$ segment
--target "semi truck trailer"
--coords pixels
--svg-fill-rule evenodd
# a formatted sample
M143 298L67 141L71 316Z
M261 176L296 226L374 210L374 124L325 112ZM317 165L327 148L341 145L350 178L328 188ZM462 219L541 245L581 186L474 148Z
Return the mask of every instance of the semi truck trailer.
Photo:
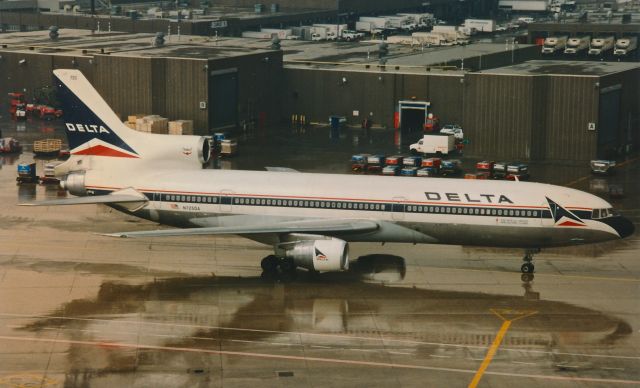
M591 38L590 36L581 36L579 37L573 37L568 39L564 53L568 55L577 55L582 53L589 48L590 44Z
M549 37L544 40L544 42L541 53L544 55L551 55L556 53L561 52L565 49L568 38L568 36L557 36L553 37Z
M588 52L589 56L604 56L607 52L612 50L614 46L614 36L607 36L605 37L600 37L592 39L590 44L590 48Z
M614 55L617 57L624 57L629 55L633 51L637 50L637 37L624 37L617 40L615 44Z

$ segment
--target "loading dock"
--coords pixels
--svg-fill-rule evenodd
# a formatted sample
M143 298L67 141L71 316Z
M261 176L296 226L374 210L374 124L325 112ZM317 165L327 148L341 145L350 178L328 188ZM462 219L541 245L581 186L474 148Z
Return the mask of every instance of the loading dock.
M427 118L430 105L431 102L410 100L402 100L398 102L398 127L401 131L402 136L423 132L425 123Z

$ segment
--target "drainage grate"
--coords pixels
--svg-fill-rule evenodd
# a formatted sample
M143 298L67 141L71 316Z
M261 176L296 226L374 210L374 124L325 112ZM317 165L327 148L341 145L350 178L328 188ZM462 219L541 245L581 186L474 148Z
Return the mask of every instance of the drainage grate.
M294 376L294 372L290 371L277 371L278 378L279 377L292 377Z

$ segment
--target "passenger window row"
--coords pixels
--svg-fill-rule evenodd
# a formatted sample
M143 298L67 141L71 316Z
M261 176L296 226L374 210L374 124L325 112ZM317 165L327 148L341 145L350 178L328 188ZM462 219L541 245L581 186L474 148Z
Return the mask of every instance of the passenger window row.
M485 208L454 207L450 206L427 206L407 205L407 212L422 213L447 214L477 215L494 216L523 217L538 217L538 211L534 210L507 209Z
M245 197L226 197L228 201L222 201L222 203L250 206L265 206L311 208L326 208L348 210L388 211L392 210L402 212L402 204L396 204L394 206L390 204L359 202L302 200L290 199L257 198ZM414 213L449 214L493 216L524 217L531 217L538 218L538 210L482 208L474 207L436 206L408 205L404 207L404 211ZM194 203L218 203L219 196L180 195L166 194L162 197L165 201Z

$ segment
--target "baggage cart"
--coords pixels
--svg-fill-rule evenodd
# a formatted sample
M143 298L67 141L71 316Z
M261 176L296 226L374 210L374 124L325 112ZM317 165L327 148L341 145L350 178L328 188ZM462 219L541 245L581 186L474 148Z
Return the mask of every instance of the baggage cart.
M423 167L423 168L417 170L416 176L421 177L433 177L438 175L438 169L433 167Z
M412 177L417 175L417 172L418 168L416 167L405 167L401 169L400 174L402 176L408 176Z
M390 166L385 166L382 170L382 174L388 176L393 176L398 175L398 174L400 170L400 166L394 165L388 165Z
M61 181L56 177L55 172L55 167L62 163L62 162L58 161L54 162L45 164L43 174L44 175L40 177L40 183L43 184L57 184Z
M421 165L423 167L427 167L432 168L439 169L442 161L441 158L426 158L428 159L423 159Z
M507 165L507 172L506 179L511 180L528 180L529 178L528 165L523 163L518 162L514 162Z
M370 172L375 173L379 173L381 172L384 165L385 159L385 155L375 154L373 155L369 155L367 158L367 171Z
M237 154L238 150L238 145L236 140L232 139L225 139L221 141L220 146L220 155L223 156L233 156Z
M385 165L388 166L402 166L403 161L404 157L400 155L394 155L385 158Z
M505 179L507 174L507 168L508 162L495 162L493 166L493 175L494 179Z
M460 160L443 160L441 164L440 173L443 175L456 175L460 173L461 173L461 164Z
M368 160L369 154L357 154L352 156L351 161L351 170L354 172L361 172L366 171L368 164Z
M407 167L416 167L416 168L421 166L422 158L419 156L410 156L403 159L403 165Z
M59 139L46 139L34 141L33 151L36 156L56 156L60 153L62 145L62 141Z
M492 173L495 162L493 161L481 161L476 163L476 170L479 172L487 172Z

